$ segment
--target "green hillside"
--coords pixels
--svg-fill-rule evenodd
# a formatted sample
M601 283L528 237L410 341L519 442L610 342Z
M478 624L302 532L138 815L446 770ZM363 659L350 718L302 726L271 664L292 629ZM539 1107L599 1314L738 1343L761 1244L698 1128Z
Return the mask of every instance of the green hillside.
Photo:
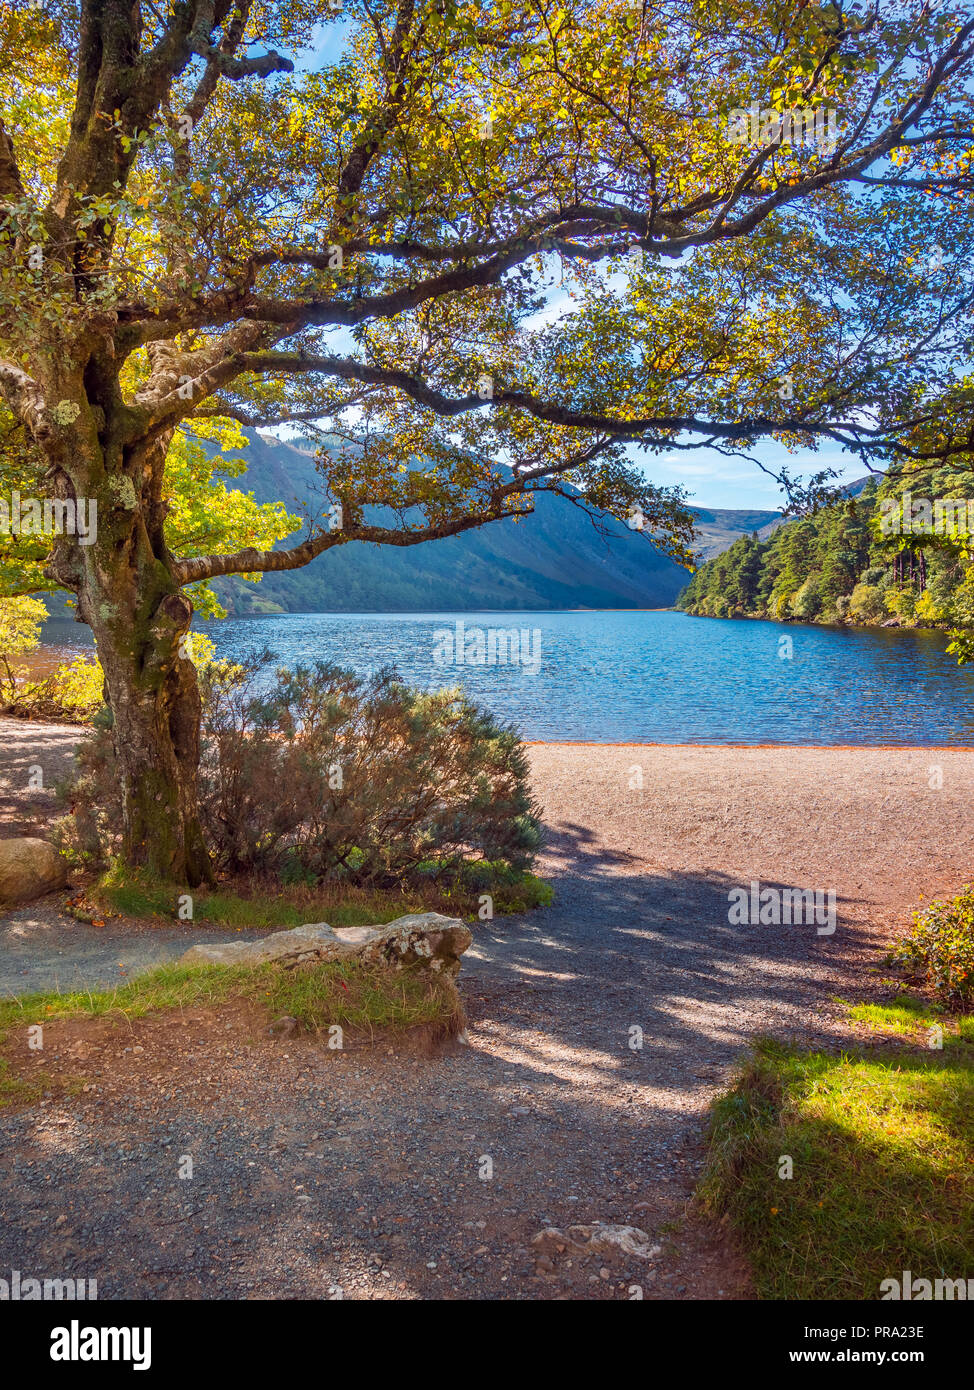
M687 571L659 552L643 536L614 521L608 522L609 538L601 537L587 516L567 499L542 493L537 496L535 513L519 523L505 521L453 537L406 548L356 543L328 551L304 569L266 575L257 586L235 579L216 582L221 600L231 613L283 611L330 612L477 609L655 608L672 606L687 580ZM259 502L282 500L292 512L317 517L329 504L314 464L313 446L248 432L247 473L234 482L241 491L252 491ZM776 512L701 512L703 537L716 526L724 543L758 519L764 521Z

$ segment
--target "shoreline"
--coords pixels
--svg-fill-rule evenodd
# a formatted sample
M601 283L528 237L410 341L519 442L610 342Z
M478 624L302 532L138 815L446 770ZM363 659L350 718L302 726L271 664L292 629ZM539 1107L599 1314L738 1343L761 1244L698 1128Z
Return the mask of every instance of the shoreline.
M898 751L947 752L974 752L974 745L906 743L899 744L871 743L854 744L781 742L767 743L723 742L716 743L700 742L677 743L641 740L622 741L522 740L525 747L588 748L641 748L774 750L778 749L855 752L859 751L894 752Z
M640 748L686 750L792 751L885 753L914 752L974 753L974 745L938 743L875 743L739 742L676 742L645 740L605 741L587 741L560 739L542 740L522 739L526 748L579 749L613 749ZM79 734L93 726L84 723L71 724L63 720L46 717L33 718L9 713L0 713L0 733L5 722L20 727L43 727L77 730Z

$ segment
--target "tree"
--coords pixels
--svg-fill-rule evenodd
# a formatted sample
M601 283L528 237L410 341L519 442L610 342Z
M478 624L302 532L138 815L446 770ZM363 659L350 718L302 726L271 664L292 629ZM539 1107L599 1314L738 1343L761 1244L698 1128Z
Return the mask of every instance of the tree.
M923 415L922 391L951 392L953 358L969 345L968 251L974 24L961 5L781 5L775 0L596 0L558 5L547 0L347 0L345 48L317 72L308 55L339 7L324 0L48 0L0 7L0 383L14 445L39 496L97 503L97 538L58 535L45 562L46 581L72 591L99 647L124 790L128 859L193 883L209 873L196 807L199 695L184 645L196 587L220 575L298 568L332 547L363 540L404 546L527 514L537 490L559 491L594 514L620 516L684 558L692 524L677 495L648 484L629 453L697 447L743 452L762 436L793 446L824 440L887 458ZM298 545L173 546L167 478L174 439L233 422L272 427L301 420L337 433L343 447L321 456L325 507ZM794 111L834 114L835 141L795 134ZM396 524L376 525L367 507L393 508Z

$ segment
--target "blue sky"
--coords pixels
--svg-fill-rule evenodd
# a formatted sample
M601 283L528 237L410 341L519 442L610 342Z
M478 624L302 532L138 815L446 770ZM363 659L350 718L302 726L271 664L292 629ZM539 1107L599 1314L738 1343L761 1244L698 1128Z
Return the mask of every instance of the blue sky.
M634 448L632 458L652 482L662 485L680 485L686 489L691 501L705 507L773 510L784 504L782 494L775 481L746 459L729 459L709 450L675 451L667 455L648 456ZM862 477L867 471L858 458L829 443L818 452L804 451L788 454L776 444L764 443L751 452L767 466L775 469L785 462L792 476L809 475L828 467L835 468L844 482ZM337 19L320 28L314 47L298 67L315 70L339 58L343 50L350 20Z
M775 510L783 504L782 493L777 484L754 464L744 459L729 459L705 450L672 453L652 459L643 466L647 477L657 484L680 484L687 489L691 501L705 507ZM817 452L803 451L788 454L775 444L771 443L754 449L753 453L768 467L778 467L785 462L792 477L812 474L830 466L839 472L841 481L850 481L866 476L868 471L859 459L831 445Z

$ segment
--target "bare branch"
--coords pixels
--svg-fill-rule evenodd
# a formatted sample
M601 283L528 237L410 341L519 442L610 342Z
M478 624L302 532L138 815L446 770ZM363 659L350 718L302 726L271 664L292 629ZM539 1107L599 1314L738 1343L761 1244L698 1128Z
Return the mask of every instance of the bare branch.
M825 421L796 416L778 418L761 414L720 423L693 415L662 415L640 416L627 419L572 407L538 397L534 392L495 386L492 397L486 400L476 393L450 397L409 372L365 364L353 358L268 352L240 354L239 367L248 372L289 375L313 373L397 389L441 417L452 418L478 409L508 407L522 410L547 423L564 427L605 433L619 439L644 439L650 431L654 437L646 441L671 447L670 434L695 433L716 441L783 432L817 434L844 443L857 438L885 439L887 432L852 421Z

